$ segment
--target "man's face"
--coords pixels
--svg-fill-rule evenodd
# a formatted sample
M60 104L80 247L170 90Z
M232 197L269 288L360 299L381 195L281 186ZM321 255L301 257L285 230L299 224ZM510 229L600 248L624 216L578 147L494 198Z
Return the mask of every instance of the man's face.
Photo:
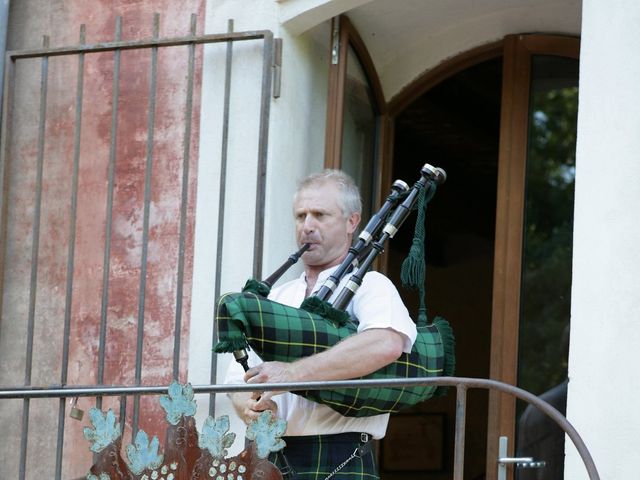
M302 258L305 264L323 269L339 264L351 245L352 235L360 220L360 215L356 213L352 214L349 218L345 218L339 203L340 192L338 186L330 182L324 184L308 187L299 192L294 203L294 214L296 225L296 236L299 246L308 242L311 246Z

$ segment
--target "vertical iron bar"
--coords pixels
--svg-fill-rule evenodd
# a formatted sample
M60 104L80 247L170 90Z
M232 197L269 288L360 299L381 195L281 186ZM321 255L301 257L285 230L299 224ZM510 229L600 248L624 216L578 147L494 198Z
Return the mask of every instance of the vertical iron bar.
M106 330L109 294L110 257L111 247L111 237L113 210L113 199L115 179L115 171L119 101L120 77L120 67L121 49L114 49L114 67L112 93L112 105L110 135L110 145L108 171L107 204L105 231L105 243L103 265L101 312L101 318L99 334L98 365L97 381L100 386L104 383L104 371L106 340ZM115 40L120 42L122 31L122 17L116 17ZM97 409L102 409L102 397L96 397L96 405Z
M269 120L271 98L272 78L273 52L273 33L267 32L264 37L262 83L258 152L257 184L255 216L254 245L254 267L253 276L258 279L262 277L263 250L264 228L264 221L266 190L266 179L268 144Z
M137 330L135 377L136 386L141 385L142 378L142 363L146 283L149 228L149 219L151 195L152 163L153 154L156 97L157 77L157 67L158 47L151 47L151 63L149 95L146 154L145 181L142 248ZM134 401L132 424L132 435L134 439L137 433L139 417L140 396L136 394ZM158 40L159 32L159 13L154 13L153 38Z
M9 54L5 54L4 77L2 97L1 129L0 134L0 183L2 190L0 193L0 301L0 312L3 311L4 274L6 258L6 249L8 205L9 194L10 162L10 125L12 117L12 95L14 80L14 61ZM2 315L0 315L0 329L2 324Z
M456 423L455 428L454 467L453 480L463 480L464 476L465 439L466 421L466 402L467 386L459 384L456 387L457 396L456 399Z
M64 325L63 334L63 346L61 372L61 386L67 385L68 374L70 331L75 253L78 185L80 150L84 72L84 53L79 53L78 60L74 136L71 205L70 212L69 241L68 250ZM66 398L61 398L59 404L55 478L60 480L62 471L62 459L64 436ZM80 26L80 45L85 44L85 24Z
M7 53L5 56L4 69L4 80L3 84L0 141L0 176L1 180L0 205L0 313L3 312L4 286L4 274L7 255L8 216L9 210L8 206L9 200L11 161L11 151L10 147L11 143L11 128L13 105L13 93L15 82L15 60ZM2 327L2 315L0 315L0 334Z
M225 209L226 185L226 177L228 153L228 143L230 96L232 67L233 51L233 41L229 40L227 43L226 56L223 118L220 175L218 218L216 257L214 299L216 300L220 297L222 268ZM215 384L217 379L217 356L214 352L212 355L210 379L211 384ZM215 417L215 393L210 393L209 414ZM216 322L213 322L213 344L215 345L217 337L217 327ZM233 19L229 19L227 32L231 34L234 30L234 23Z
M185 122L183 152L182 183L179 240L178 264L176 298L176 309L174 343L173 370L173 379L177 381L179 377L180 348L181 344L184 267L185 244L188 200L191 133L193 102L193 93L195 54L195 43L190 43L189 48L188 67L187 90L185 112ZM197 15L192 13L191 18L190 33L195 37Z
M272 94L273 98L279 98L281 95L281 81L282 59L282 53L283 43L282 38L274 38L273 80L273 92Z
M24 386L31 385L33 353L33 348L37 282L41 209L43 174L46 115L47 89L48 79L48 57L43 55L41 67L40 100L36 181L36 185L32 239L31 267L30 280L29 306L27 332L27 339ZM26 472L26 462L29 419L29 399L25 397L23 407L19 478L24 480ZM46 35L43 39L43 47L48 48L50 38Z
M122 433L122 435L124 435L126 420L126 414L127 396L125 395L121 395L119 401L120 408L119 411L119 420L120 430Z

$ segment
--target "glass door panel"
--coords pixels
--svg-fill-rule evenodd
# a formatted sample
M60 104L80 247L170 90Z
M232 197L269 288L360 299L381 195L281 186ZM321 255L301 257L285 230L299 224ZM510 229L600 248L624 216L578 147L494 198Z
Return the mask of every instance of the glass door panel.
M363 204L363 219L366 223L372 212L373 191L372 191L374 174L376 133L376 111L372 92L365 72L353 48L349 45L347 59L347 72L345 86L343 124L343 134L341 150L342 170L352 176L360 188Z
M564 413L566 409L568 342L570 313L576 134L578 98L578 60L554 56L534 55L531 59L529 126L525 188L525 217L524 221L518 359L518 386L540 396ZM517 469L518 480L554 480L563 478L564 446L564 434L553 422L534 408L517 403L517 457L532 457L546 462L546 466L540 469Z
M380 202L379 193L382 186L379 164L381 160L379 147L381 124L385 117L382 113L385 108L385 102L375 68L364 43L354 27L346 16L339 16L332 20L332 41L331 64L329 70L329 88L327 106L327 119L325 149L325 167L341 169L351 175L360 188L363 202L363 226L372 214L372 207Z
M496 228L491 341L491 378L519 386L535 394L548 396L561 411L564 407L570 304L576 124L578 92L578 64L580 41L573 37L546 35L512 35L505 38ZM490 397L487 446L487 478L497 478L498 470L520 480L557 478L554 464L563 463L562 441L551 448L557 433L548 434L545 417L519 403L511 396L491 392ZM538 469L518 468L513 465L498 464L499 448L504 443L507 456L545 461L548 465Z

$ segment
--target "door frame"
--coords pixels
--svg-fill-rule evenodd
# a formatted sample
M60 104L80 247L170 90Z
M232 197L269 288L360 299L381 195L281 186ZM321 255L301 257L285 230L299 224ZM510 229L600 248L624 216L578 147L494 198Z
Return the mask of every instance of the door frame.
M490 367L490 378L517 386L517 372L522 262L526 167L528 136L528 119L531 61L532 55L550 55L579 59L580 40L575 37L552 35L532 34L528 35L508 35L504 40L502 99L496 211L496 225L494 257ZM498 443L500 435L515 439L516 398L492 390L489 397L487 452L487 478L494 478L497 473ZM509 455L513 455L516 442L510 441Z

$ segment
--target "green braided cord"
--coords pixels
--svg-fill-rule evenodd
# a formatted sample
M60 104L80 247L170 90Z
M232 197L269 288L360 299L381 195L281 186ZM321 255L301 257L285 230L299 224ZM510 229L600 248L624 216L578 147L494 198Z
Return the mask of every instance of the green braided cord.
M419 327L428 323L425 301L425 292L424 288L426 272L425 250L424 246L426 229L425 227L426 209L427 204L431 199L435 193L436 187L434 182L430 182L425 190L425 187L420 191L417 204L417 217L412 244L408 254L403 263L401 269L401 279L403 287L414 290L418 290L420 302L418 317L416 323Z

